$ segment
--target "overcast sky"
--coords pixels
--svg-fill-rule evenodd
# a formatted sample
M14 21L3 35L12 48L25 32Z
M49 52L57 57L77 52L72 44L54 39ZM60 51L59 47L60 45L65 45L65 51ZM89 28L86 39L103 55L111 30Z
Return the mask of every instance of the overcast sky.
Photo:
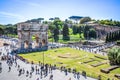
M41 17L46 19L44 20L47 20L52 17L59 17L63 20L73 15L80 16L88 16L94 19L108 19L119 20L120 22L120 0L0 0L0 24L7 24L11 23L14 24L20 22L25 21L29 19L37 18Z

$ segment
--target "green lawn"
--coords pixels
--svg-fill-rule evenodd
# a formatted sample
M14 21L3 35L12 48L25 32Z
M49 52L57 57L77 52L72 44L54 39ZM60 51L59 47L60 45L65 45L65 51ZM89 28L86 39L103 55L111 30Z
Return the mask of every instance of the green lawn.
M107 57L96 54L91 53L83 51L81 51L69 48L58 48L60 49L55 49L42 52L38 52L23 54L18 54L23 57L29 61L32 62L30 61L35 61L33 62L38 63L38 61L44 62L43 61L43 54L44 52L45 60L44 58L45 63L51 64L55 64L59 67L62 66L66 66L68 68L75 68L78 70L76 71L82 72L83 70L87 72L87 76L93 77L95 78L99 77L97 76L100 75L102 76L102 80L107 80L107 78L115 78L114 75L115 73L119 73L120 75L120 70L119 68L110 72L111 73L107 74L100 72L100 69L105 68L107 68L111 66L108 64L104 64L100 66L96 67L92 67L91 64L94 64L100 62L105 61L105 60L98 58L95 57L95 55L98 56L105 58L107 58ZM93 61L85 64L84 62L83 64L83 62L91 60L91 58L94 59ZM59 63L63 63L64 64L59 64Z
M62 43L66 43L73 42L80 41L80 35L78 34L74 35L73 33L71 36L70 34L70 40L68 41L66 41L62 39L64 37L61 35L59 35L59 41L58 42ZM52 42L53 40L53 38L50 38L49 41ZM83 34L82 33L81 36L83 40L84 38Z

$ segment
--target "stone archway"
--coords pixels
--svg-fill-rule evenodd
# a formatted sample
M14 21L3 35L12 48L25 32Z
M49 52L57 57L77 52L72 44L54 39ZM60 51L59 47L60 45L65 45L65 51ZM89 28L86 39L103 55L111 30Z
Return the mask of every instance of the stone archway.
M30 41L26 40L24 42L24 47L25 49L29 48L29 42Z
M46 24L31 23L18 23L17 26L18 32L18 36L20 41L18 42L22 45L20 45L21 49L24 48L33 48L33 41L32 36L34 36L34 41L35 43L34 48L40 48L42 46L48 45L46 44L48 39L46 38L48 38L47 34L48 26L44 25Z
M34 37L35 37L33 41L35 45L34 45L36 48L39 47L39 38L38 34L36 34L34 35L33 33Z
M42 39L42 45L43 47L46 43L46 40L44 39Z

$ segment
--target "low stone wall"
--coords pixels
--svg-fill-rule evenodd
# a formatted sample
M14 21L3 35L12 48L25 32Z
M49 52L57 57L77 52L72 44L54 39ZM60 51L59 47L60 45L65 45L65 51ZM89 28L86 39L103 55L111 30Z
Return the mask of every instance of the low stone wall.
M115 74L114 76L118 78L119 80L120 78L120 74Z
M100 62L96 64L92 64L91 66L95 67L108 63L106 62Z
M108 73L113 70L117 68L119 68L119 66L115 65L117 66L112 66L108 68L104 69L99 70L104 73Z
M95 56L95 57L100 59L107 60L107 58L104 58L99 56Z
M87 63L95 61L97 61L91 58L90 60L82 62L83 63Z

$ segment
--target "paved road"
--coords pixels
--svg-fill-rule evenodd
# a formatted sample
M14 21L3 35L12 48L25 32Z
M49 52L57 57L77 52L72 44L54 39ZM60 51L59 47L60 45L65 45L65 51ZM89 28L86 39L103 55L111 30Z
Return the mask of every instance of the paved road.
M30 79L29 75L27 78L26 75L27 74L23 74L20 76L18 76L17 66L16 68L15 65L13 65L10 72L8 72L8 66L5 61L2 61L2 65L3 69L1 74L0 72L0 80L37 80L35 79L40 78L40 74L37 74L36 76L35 71ZM64 72L60 72L60 70L53 70L52 75L53 73L53 80L69 80L67 79L71 78L71 80L77 80L79 79L74 78L73 74L71 73L70 73L66 76ZM19 61L19 65L20 64L22 65L19 67L24 68L26 69L24 70L29 70L30 72L30 64L24 64L23 62ZM87 77L88 78L84 78L84 77L80 75L80 79L79 80L95 80L95 79ZM40 79L41 80L49 80L50 74L52 73L49 73L47 77Z

